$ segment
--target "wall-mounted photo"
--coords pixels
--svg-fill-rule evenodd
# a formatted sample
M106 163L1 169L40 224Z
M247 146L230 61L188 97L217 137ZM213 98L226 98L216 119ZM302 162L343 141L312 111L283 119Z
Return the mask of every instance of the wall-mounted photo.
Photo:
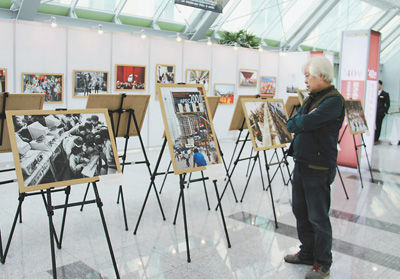
M146 84L146 66L130 65L116 65L115 76L115 91L123 91L132 90L130 91L139 90L145 90Z
M233 84L220 84L216 83L218 84L214 84L214 94L215 96L219 96L221 97L219 103L222 104L233 104L234 102L235 89L235 85Z
M0 92L7 92L7 69L3 68L0 68Z
M191 69L187 69L186 72L186 84L200 84L204 86L206 92L210 91L209 90L210 75L210 71L208 70L201 70Z
M156 82L159 83L175 83L175 65L167 65L157 64L156 67Z
M287 116L283 100L252 98L242 98L242 104L247 124L252 140L254 150L258 151L263 150L282 147L286 146L286 143L290 143L292 139L291 133L287 131Z
M275 96L276 92L276 77L274 77L262 76L260 79L260 95L263 96L271 96L271 97Z
M92 110L72 110L67 113L63 111L6 111L11 144L20 192L24 192L96 181L99 175L103 175L121 172L117 153L107 109L94 109Z
M239 86L242 87L257 87L258 72L256 70L240 69L239 74Z
M193 85L182 85L160 84L157 87L160 98L160 102L166 134L175 174L181 174L205 169L207 165L216 164L221 162L220 155L217 143L210 113L210 109L207 98L205 98L204 87Z
M86 97L90 94L108 93L108 80L109 74L108 72L94 71L85 71L73 70L73 97Z
M345 111L347 118L350 131L351 134L356 134L365 133L368 129L368 128L361 100L357 99L346 99L345 102Z
M63 100L64 76L63 74L24 73L22 73L22 85L21 85L23 93L45 93L45 103L61 103Z
M308 90L296 89L301 106L302 104L303 106L303 102L307 99L310 92Z

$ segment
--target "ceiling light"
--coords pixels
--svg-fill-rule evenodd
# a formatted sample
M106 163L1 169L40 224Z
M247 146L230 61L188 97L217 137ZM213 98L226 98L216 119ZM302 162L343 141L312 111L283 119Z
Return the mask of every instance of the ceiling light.
M212 45L212 41L210 37L209 36L207 43L207 45L211 46Z
M261 45L259 45L259 50L258 48L259 52L263 52L263 49Z
M99 24L98 27L98 34L103 34L103 32L104 32L101 24Z
M145 32L143 28L141 31L141 37L142 39L146 39L147 35L146 36Z
M51 21L50 19L51 24L51 28L52 26L53 28L57 27L57 25L56 18L53 16L51 16Z
M237 41L234 45L234 47L233 47L235 51L237 51L239 47L238 48L238 44Z
M178 42L182 41L182 38L181 38L179 33L177 33L177 35L176 39Z

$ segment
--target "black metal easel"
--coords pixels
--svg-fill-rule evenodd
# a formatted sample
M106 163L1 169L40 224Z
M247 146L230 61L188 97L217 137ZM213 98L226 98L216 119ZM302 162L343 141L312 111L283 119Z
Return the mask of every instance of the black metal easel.
M371 168L368 156L364 139L362 132L361 135L361 142L358 146L356 143L355 135L353 133L353 138L355 150L357 162L357 165L361 183L362 189L363 187L363 182L361 173L361 169L360 162L358 156L359 156L358 149L360 147L364 147L364 149L366 156L367 162L371 177L371 182L375 183L374 182L374 178L373 177ZM361 151L360 149L360 153L361 155Z
M191 262L190 253L187 224L186 211L184 195L185 184L185 180L186 172L185 174L181 174L179 175L180 187L180 192L178 200L174 219L173 224L176 225L176 221L179 209L180 204L182 205L182 209L184 222L185 235L187 254L187 262ZM223 223L225 235L227 240L228 248L231 248L231 245L228 232L226 225L225 219L221 203L220 202L221 200L219 194L216 180L213 180L219 209L220 209L221 218Z
M115 142L119 131L121 119L123 113L128 113L129 115L128 121L126 129L124 150L122 155L118 157L122 159L122 172L123 174L125 165L138 164L146 164L149 173L152 177L152 173L150 167L150 163L148 159L140 131L135 114L135 111L132 109L123 109L124 100L127 96L126 93L121 94L121 99L119 108L115 110L110 110L108 111L114 136ZM141 147L145 160L143 161L130 162L126 162L126 156L129 138L130 138L129 134L132 118L134 123L140 143ZM119 185L119 188L117 200L117 204L121 201L123 212L125 226L125 230L128 231L128 227L125 206L125 204L122 185ZM157 200L163 217L164 215L160 199L158 195L156 187L153 181L153 186L156 193ZM114 127L114 123L113 119L115 113L118 118L117 123L117 127ZM85 202L89 187L88 183L83 200ZM81 212L83 208L83 204L81 210Z
M0 147L3 143L4 127L5 126L4 121L5 123L6 116L5 112L7 97L10 95L8 94L10 93L7 92L3 93L3 100L2 109L0 113L0 121L1 125L0 130ZM10 183L18 181L16 179L12 179L10 180L0 181L0 185L1 185ZM15 168L10 168L8 169L4 169L0 170L0 173L12 171L15 171Z
M94 200L85 201L73 203L68 203L68 201L70 190L70 185L63 189L46 189L46 199L44 196L44 191L29 193L21 193L19 196L19 202L13 223L4 253L2 256L1 261L4 265L6 259L13 235L18 217L20 213L23 201L24 201L25 197L41 194L45 202L45 204L49 221L49 228L50 240L52 263L53 278L57 278L57 271L55 253L55 241L58 248L61 249L67 208L75 206L80 206L83 204L87 204L96 203L98 207L104 230L115 273L117 278L120 278L108 231L102 208L103 205L97 188L96 182L91 182L94 190L95 196ZM60 238L58 240L53 221L54 209L64 209ZM65 191L66 195L66 200L65 204L53 206L51 197L52 193L58 192L60 191Z

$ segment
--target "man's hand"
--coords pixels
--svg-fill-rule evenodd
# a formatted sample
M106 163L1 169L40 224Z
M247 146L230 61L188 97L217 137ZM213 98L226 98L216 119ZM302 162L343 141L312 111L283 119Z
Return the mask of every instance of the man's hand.
M314 108L313 110L308 113L309 114L310 114L317 110L317 108Z

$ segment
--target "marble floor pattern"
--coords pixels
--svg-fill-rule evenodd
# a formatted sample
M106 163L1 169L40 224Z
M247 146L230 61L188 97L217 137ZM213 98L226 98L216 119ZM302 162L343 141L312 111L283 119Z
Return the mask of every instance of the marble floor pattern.
M284 185L288 178L287 170L278 171L272 183L278 229L275 225L270 192L263 190L260 168L257 163L242 202L235 202L232 190L228 186L222 201L225 218L232 248L228 247L220 212L215 210L217 203L213 183L208 180L206 184L210 207L209 211L202 182L194 182L184 190L191 262L187 263L187 253L182 208L178 212L175 226L173 222L179 194L179 176L168 175L160 199L166 219L164 222L153 188L152 189L136 234L133 234L146 193L149 187L150 177L145 165L132 164L125 167L123 191L129 228L126 232L121 204L117 204L118 185L98 185L105 218L119 272L121 278L303 278L310 267L285 263L283 256L299 250L294 217L291 211L291 186ZM400 147L383 142L375 147L371 158L373 182L364 159L362 166L363 189L356 169L339 167L349 199L345 195L343 187L338 176L332 186L331 220L333 228L333 262L330 279L356 278L400 278L400 220L399 216L400 198L398 158ZM116 278L97 204L87 204L81 212L79 207L68 208L61 250L56 248L57 278ZM0 279L41 279L52 278L52 267L50 249L48 219L42 196L27 196L22 205L22 223L17 223L5 264L0 264ZM18 188L16 183L0 184L0 225L3 251L10 235L10 231L18 203ZM247 179L248 162L238 162L232 180L237 198L241 198ZM71 189L70 202L80 202L87 185L72 185ZM226 161L229 162L235 143L227 140L221 142ZM11 154L0 154L0 168L13 167ZM53 218L57 234L61 228L62 209L56 209ZM160 150L155 147L147 152L153 170ZM127 161L141 161L143 157L140 150L130 150ZM53 205L63 204L65 197L64 191L52 194ZM169 156L166 151L158 171L166 171L169 161ZM16 178L14 172L0 173L0 181ZM155 183L159 191L164 177L156 176ZM262 157L262 173L265 185L267 177ZM221 193L226 183L218 180L218 188ZM88 199L94 199L93 189L89 189ZM193 173L192 178L201 178L200 173ZM272 151L267 151L268 161L272 156ZM250 148L246 148L244 154L250 154ZM289 159L289 168L293 168L293 162ZM276 165L270 168L271 175L275 170Z

